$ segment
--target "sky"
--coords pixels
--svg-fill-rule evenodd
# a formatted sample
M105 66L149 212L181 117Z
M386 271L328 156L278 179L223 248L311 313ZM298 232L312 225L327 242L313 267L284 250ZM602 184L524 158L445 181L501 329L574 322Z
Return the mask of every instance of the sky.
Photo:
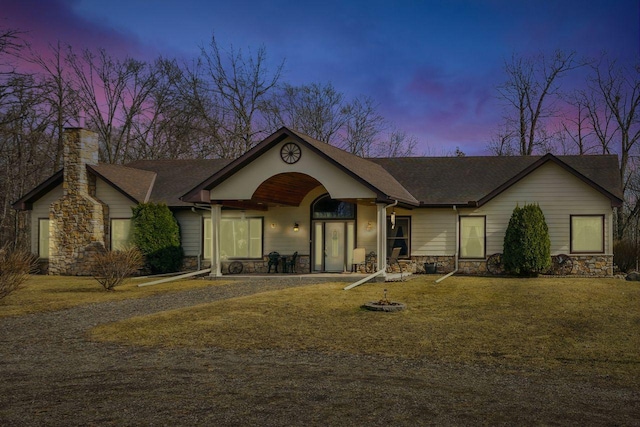
M595 57L605 51L622 63L635 64L640 53L640 0L469 0L435 1L325 0L321 1L287 0L260 1L251 0L0 0L0 27L22 30L37 50L60 41L78 48L105 48L110 53L151 60L160 55L185 59L194 59L215 33L219 47L254 52L262 46L266 49L269 65L274 68L284 60L283 80L291 84L330 83L347 97L368 96L374 99L386 120L418 139L418 154L447 155L458 147L468 155L488 154L485 147L502 122L503 106L496 88L505 81L504 64L513 56L550 55L556 50L575 51L578 57ZM576 77L562 85L581 85L582 78Z

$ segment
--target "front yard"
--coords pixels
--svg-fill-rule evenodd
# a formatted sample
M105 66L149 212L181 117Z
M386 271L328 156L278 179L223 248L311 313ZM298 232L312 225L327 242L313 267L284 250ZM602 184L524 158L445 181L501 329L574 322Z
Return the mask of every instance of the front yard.
M512 369L560 369L593 379L601 379L636 388L640 385L640 284L616 279L552 278L524 279L501 278L452 277L436 285L432 276L421 276L404 283L366 284L348 291L341 290L345 283L329 283L269 292L177 310L100 326L90 333L94 340L115 341L144 346L205 348L214 347L244 351L276 349L280 350L381 355L411 359L416 358L455 363L484 363ZM405 303L408 309L395 313L371 312L361 308L362 303L383 299L386 288L389 299Z

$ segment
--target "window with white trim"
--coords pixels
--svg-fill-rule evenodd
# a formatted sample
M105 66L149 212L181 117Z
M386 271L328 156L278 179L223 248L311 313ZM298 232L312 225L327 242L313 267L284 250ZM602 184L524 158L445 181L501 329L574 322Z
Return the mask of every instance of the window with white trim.
M485 259L485 240L486 218L485 216L459 216L460 226L460 258L477 259Z
M570 235L571 242L570 253L604 253L604 215L570 215L571 230Z
M43 219L42 218L38 220L38 254L39 258L45 259L49 259L49 236L50 222L49 218Z
M124 250L129 248L132 246L133 242L132 223L131 219L111 219L111 250Z
M246 218L222 218L220 224L220 256L224 259L234 258L247 259L261 259L263 250L263 217L248 217ZM203 225L203 252L204 258L211 258L211 218L204 218Z

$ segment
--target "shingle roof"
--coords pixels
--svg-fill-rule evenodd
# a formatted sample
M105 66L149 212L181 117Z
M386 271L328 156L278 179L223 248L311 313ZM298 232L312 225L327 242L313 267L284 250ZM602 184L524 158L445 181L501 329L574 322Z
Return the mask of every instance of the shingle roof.
M204 181L212 175L220 170L231 161L227 159L191 159L189 160L139 160L127 164L128 167L154 172L157 176L149 200L155 202L163 202L170 206L191 206L191 203L183 202L180 197Z
M548 156L470 157L419 157L397 158L374 158L368 159L382 166L424 205L459 205L482 201L496 192L509 186L519 179L524 171L528 173L528 168L537 167L540 162L555 161L567 166L585 179L614 197L623 200L622 191L618 174L617 155L601 156Z
M314 139L298 132L291 131L296 135L308 143L323 154L337 163L344 169L357 176L362 181L371 185L390 199L396 199L411 204L417 205L420 202L398 180L383 167L366 159L352 154L323 142Z
M226 159L161 160L138 160L123 166L102 164L88 167L131 199L138 202L148 201L163 202L172 207L192 206L180 198L186 195L196 198L200 189L210 189L285 138L291 137L306 145L356 179L376 192L379 200L397 200L409 206L482 205L546 162L554 162L597 190L610 199L613 206L620 206L623 200L622 187L618 171L618 161L616 155L596 156L552 156L476 157L441 157L361 158L297 132L283 128L234 161ZM62 171L59 171L13 204L16 209L30 209L31 204L62 181Z
M418 202L393 176L383 168L367 160L344 151L323 142L318 141L310 137L283 127L255 146L242 156L232 161L222 169L210 177L199 186L185 193L184 199L191 201L199 200L200 194L199 190L210 190L241 169L245 167L258 157L286 138L293 138L298 142L309 147L375 192L378 199L387 200L398 200L409 205L418 206Z
M87 166L97 174L128 197L139 203L147 202L155 181L157 174L154 172L133 168L121 165L105 164Z

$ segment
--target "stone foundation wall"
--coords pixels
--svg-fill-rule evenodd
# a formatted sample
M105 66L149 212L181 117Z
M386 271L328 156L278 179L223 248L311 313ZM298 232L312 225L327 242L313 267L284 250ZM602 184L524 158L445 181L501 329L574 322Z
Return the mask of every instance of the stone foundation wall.
M239 262L243 264L242 274L246 274L257 273L262 274L268 272L268 260L266 257L262 260L223 260L221 263L221 271L223 275L229 274L229 265L233 262ZM299 255L296 260L296 274L306 274L310 273L310 257L307 255ZM282 272L281 267L277 271ZM271 271L274 272L273 266Z
M613 276L613 255L584 255L582 256L571 256L573 263L573 268L571 274L577 276L606 277ZM445 274L454 270L455 266L455 258L451 256L430 256L428 257L414 257L410 260L401 260L400 263L403 264L403 271L407 271L418 274L425 273L425 263L436 263L436 273L441 274ZM481 275L486 275L490 274L487 270L485 260L458 260L458 274ZM398 270L397 266L392 266L393 271Z
M612 255L590 255L584 256L571 256L573 263L572 275L582 276L601 277L613 276L613 269L614 264Z

